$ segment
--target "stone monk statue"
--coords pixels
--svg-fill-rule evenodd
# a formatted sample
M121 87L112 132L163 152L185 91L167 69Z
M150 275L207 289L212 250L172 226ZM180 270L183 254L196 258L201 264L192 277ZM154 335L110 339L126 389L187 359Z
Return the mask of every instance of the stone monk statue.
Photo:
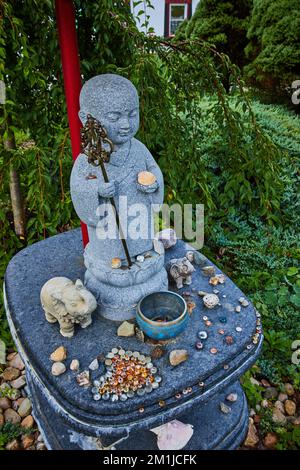
M101 169L90 164L85 154L80 154L74 164L71 175L71 195L74 207L79 217L88 226L89 242L84 252L85 265L87 269L85 276L85 285L96 297L100 312L105 316L114 320L122 320L134 317L136 304L142 296L154 291L167 289L167 276L164 266L163 246L156 242L156 252L153 248L153 205L157 208L163 203L164 189L163 177L160 169L148 149L134 137L139 127L139 100L137 90L130 81L118 75L104 74L92 78L83 85L80 95L80 109L79 116L84 126L89 115L99 121L106 131L108 139L113 143L113 149L108 162L104 163L109 182L105 182ZM118 212L122 229L132 263L129 269L124 250L109 198L113 198Z

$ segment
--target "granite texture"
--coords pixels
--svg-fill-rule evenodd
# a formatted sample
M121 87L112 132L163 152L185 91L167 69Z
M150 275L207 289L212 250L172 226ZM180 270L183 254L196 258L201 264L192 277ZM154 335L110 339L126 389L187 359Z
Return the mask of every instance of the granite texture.
M261 347L262 335L258 344L246 350L256 329L256 314L252 303L238 314L233 309L242 293L227 277L224 284L218 286L221 305L212 310L205 309L201 298L196 295L192 298L196 305L188 326L184 333L166 346L167 354L155 363L163 380L160 388L150 394L122 402L112 403L92 400L91 392L78 386L75 380L75 374L69 370L60 377L51 376L51 363L49 356L59 345L64 345L68 353L66 367L75 358L79 359L82 370L86 369L92 360L100 353L106 353L116 346L149 354L153 348L153 344L140 342L136 337L124 338L117 337L116 333L118 324L105 319L96 313L93 316L93 324L85 330L76 329L74 337L70 339L61 337L57 325L51 325L45 321L39 298L40 288L52 276L65 276L72 279L83 278L84 272L80 229L55 236L33 245L18 253L9 263L5 277L5 288L9 323L18 347L27 367L31 369L37 380L52 398L60 412L68 421L78 420L81 431L90 434L96 430L107 435L125 427L132 430L157 425L185 413L194 406L200 406L229 384L238 380L239 376L255 362ZM213 288L208 284L208 278L203 275L200 267L196 266L189 292L193 289L212 292ZM173 368L168 361L168 353L173 349L188 349L189 360ZM182 257L190 247L179 240L176 245L166 252L166 263L169 259ZM205 330L209 333L204 348L200 352L194 348L198 330ZM224 342L224 336L217 332L221 327L235 339L231 347ZM179 400L175 399L175 393L191 386L193 391ZM202 318L206 314L213 323L210 327L206 327ZM218 349L217 355L209 353L212 346ZM163 410L158 404L159 399L166 401ZM100 374L101 371L91 373L94 379ZM199 388L199 381L205 382L205 388ZM236 326L242 326L242 333L235 330ZM226 324L220 322L221 317L226 317ZM139 412L139 407L144 407L144 413ZM179 293L186 291L186 286ZM226 363L228 368L224 369Z
M99 312L105 317L115 320L124 320L134 317L134 309L141 295L167 288L167 277L163 264L163 254L158 261L154 256L145 265L136 263L135 257L153 249L153 204L159 206L163 203L164 191L163 176L159 167L149 151L141 142L134 138L139 126L139 103L137 91L130 81L120 76L112 74L104 74L92 78L83 85L80 95L80 116L82 123L86 123L88 114L101 122L114 146L114 150L105 166L109 182L105 182L101 168L90 165L86 154L80 154L73 165L70 184L72 201L79 218L88 225L89 242L85 249L84 260L87 271L85 278L85 284L93 293L97 299ZM113 197L119 216L122 229L129 253L134 265L131 270L111 269L111 258L120 258L126 266L124 249L121 242L109 197ZM147 171L155 175L156 181L152 185L144 186L138 183L138 174L143 171ZM108 230L110 233L109 237L103 236Z

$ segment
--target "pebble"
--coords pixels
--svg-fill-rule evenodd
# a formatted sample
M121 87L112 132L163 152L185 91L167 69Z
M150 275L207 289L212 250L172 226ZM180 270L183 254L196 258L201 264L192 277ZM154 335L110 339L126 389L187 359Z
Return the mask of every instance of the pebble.
M54 362L53 366L52 364L51 372L53 376L58 376L62 374L66 371L66 366L61 362Z
M272 399L277 398L278 394L278 392L276 388L274 387L270 387L266 389L264 393L264 397L267 399Z
M79 369L80 364L79 363L78 359L73 359L71 362L70 366L70 370L74 371L78 371Z
M227 345L232 345L234 342L234 340L232 336L226 336L225 341Z
M259 439L256 428L254 424L254 422L252 418L249 418L249 424L248 431L244 444L247 447L254 447L258 444L259 440Z
M144 262L145 258L143 255L139 255L136 257L136 261L142 263Z
M26 382L26 377L24 376L20 376L20 377L16 379L11 382L11 386L15 389L19 389L25 386Z
M292 384L288 383L285 383L285 390L288 396L290 396L294 395L295 392L293 387Z
M286 420L287 421L285 416L279 409L275 408L274 407L273 414L272 418L274 423L282 425L286 424Z
M22 443L23 449L27 449L33 445L35 440L33 435L31 435L25 434L27 435L23 435L21 439Z
M9 398L7 397L3 397L1 398L0 399L0 409L5 410L10 408L11 406L11 402Z
M65 347L64 346L60 346L50 355L50 359L55 362L60 362L64 361L67 357L67 351Z
M12 367L7 367L4 371L2 375L2 376L5 381L11 381L18 378L20 375L20 370L16 368Z
M276 434L274 433L267 433L264 439L263 440L263 444L266 448L270 449L274 449L276 445L278 442L278 438Z
M130 337L135 335L135 329L134 324L125 321L118 327L117 334L118 336L123 337Z
M4 415L2 414L0 414L0 429L4 424Z
M21 427L26 428L24 429L29 429L33 427L34 425L34 420L32 416L30 414L24 418L21 423Z
M279 401L283 402L288 399L288 395L284 393L280 392L282 393L279 393L278 398Z
M151 358L154 359L160 359L165 353L166 352L165 349L159 346L155 346L151 353Z
M261 405L263 408L267 408L269 407L269 403L267 399L263 399L261 403Z
M15 439L11 441L6 445L5 449L9 451L18 450L20 449L20 447L19 443L17 439Z
M240 305L236 307L235 310L238 314L239 313L241 312L241 306Z
M201 266L206 266L204 265L208 262L207 261L206 257L199 252L197 251L193 251L193 261L196 265Z
M42 450L40 451L47 450L45 444L42 442L38 442L36 445L36 450Z
M90 363L88 367L89 367L90 370L94 371L98 369L99 367L99 363L97 359L97 358L95 359Z
M170 364L173 366L176 366L185 361L188 359L188 354L187 350L183 349L179 350L174 350L170 352L169 357Z
M30 414L32 410L32 408L31 401L28 399L30 398L25 398L20 405L20 406L18 410L18 414L23 418L24 418Z
M281 412L283 414L285 413L285 409L283 403L277 400L274 405L274 409L275 408Z
M37 442L43 442L44 444L44 440L42 434L39 434L38 439L37 437Z
M166 250L170 248L176 244L177 240L177 238L175 230L171 228L166 228L155 234L155 239L158 239L163 245ZM194 253L198 253L197 252L193 252L193 257L195 256Z
M296 405L293 401L288 399L288 400L285 401L284 404L285 411L288 416L294 416L296 412Z
M241 302L241 305L244 307L248 307L249 306L249 302L245 299Z
M16 368L21 371L24 370L25 366L19 354L17 353L8 363L9 366Z
M21 418L18 413L11 408L7 409L6 409L4 413L5 422L8 423L17 424L21 422Z
M7 360L8 362L12 360L18 353L15 351L16 352L9 353L7 356Z
M220 408L223 413L226 414L230 413L231 412L231 408L227 405L225 403L221 402L220 404Z
M215 268L212 266L204 266L203 268L202 266L202 271L204 275L209 276L214 276L215 274Z
M236 402L238 397L239 396L235 393L230 393L232 394L229 394L226 398L227 401L232 402Z
M195 345L195 347L198 351L199 350L203 349L203 343L201 341L197 341Z
M266 379L262 379L261 382L261 383L263 386L263 387L267 388L271 386L271 385Z
M11 388L11 385L9 383L5 382L3 382L0 386L0 390L4 391Z
M206 294L203 298L203 302L206 308L211 309L215 307L219 304L219 297L215 294Z

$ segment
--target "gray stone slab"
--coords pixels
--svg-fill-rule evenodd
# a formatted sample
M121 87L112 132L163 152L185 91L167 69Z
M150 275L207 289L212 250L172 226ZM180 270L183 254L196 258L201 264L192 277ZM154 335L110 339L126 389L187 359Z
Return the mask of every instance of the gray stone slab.
M59 334L58 326L45 321L39 298L40 288L52 276L65 276L74 280L79 277L83 279L84 271L80 230L74 230L45 240L35 244L18 253L9 263L5 278L8 318L23 359L64 414L72 416L82 422L82 428L89 432L89 426L96 426L109 434L114 429L128 427L132 429L164 422L200 403L206 402L216 393L227 385L237 380L239 376L253 364L261 348L262 335L258 344L246 350L256 329L256 314L252 303L238 315L229 305L233 307L238 304L238 300L243 294L227 277L224 285L219 285L221 306L209 312L204 306L200 297L193 298L197 305L194 310L187 330L171 344L167 344L167 350L186 348L189 353L189 360L175 368L170 365L166 356L155 362L163 379L161 387L148 395L117 403L93 401L91 392L78 387L73 373L69 370L60 377L52 377L50 355L57 346L64 345L68 350L67 367L73 358L79 359L83 371L99 353L106 353L115 345L149 354L153 346L139 341L135 338L120 338L116 336L117 324L94 314L92 325L86 329L78 329L72 339L64 338ZM213 290L198 266L193 276L193 285L180 291L195 289L209 291ZM175 246L166 252L166 261L183 256L188 247L181 240ZM197 351L194 346L198 330L208 330L208 337L203 350ZM231 347L224 343L224 337L217 332L221 327L236 340ZM175 393L191 386L193 392L176 401ZM214 324L206 328L202 319L203 315L207 315ZM162 411L158 404L159 400L164 400L166 404ZM218 319L223 316L227 318L227 324L222 324ZM214 355L210 353L211 347L216 347L219 352ZM205 381L205 388L199 388L199 381ZM242 326L242 333L235 330L236 326ZM139 407L144 407L144 413L139 412ZM93 377L99 375L94 372Z

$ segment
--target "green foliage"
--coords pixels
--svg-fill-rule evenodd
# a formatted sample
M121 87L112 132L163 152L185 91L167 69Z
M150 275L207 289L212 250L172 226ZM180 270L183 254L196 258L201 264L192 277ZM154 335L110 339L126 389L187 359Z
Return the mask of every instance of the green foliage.
M263 387L255 384L251 382L252 374L251 375L251 370L248 370L243 376L241 380L241 383L243 387L243 389L247 397L248 402L250 406L251 407L255 407L256 404L261 402L262 398Z
M31 434L36 431L36 429L30 428L23 428L20 424L6 423L1 427L0 428L0 450L6 449L5 448L6 444L13 440L18 438L22 436L22 435Z
M244 49L248 42L246 37L250 11L252 4L252 0L233 0L229 1L211 0L201 0L196 9L192 17L189 21L183 23L176 33L177 39L196 38L204 40L216 46L219 51L228 55L233 62L241 67L245 62Z
M258 85L272 93L273 102L276 98L276 94L286 95L287 91L286 88L291 86L293 81L299 78L300 68L300 52L299 48L300 26L300 13L298 0L254 0L248 35L250 42L246 48L246 52L250 63L245 69L247 76L251 82ZM290 91L288 91L289 100L291 95Z

